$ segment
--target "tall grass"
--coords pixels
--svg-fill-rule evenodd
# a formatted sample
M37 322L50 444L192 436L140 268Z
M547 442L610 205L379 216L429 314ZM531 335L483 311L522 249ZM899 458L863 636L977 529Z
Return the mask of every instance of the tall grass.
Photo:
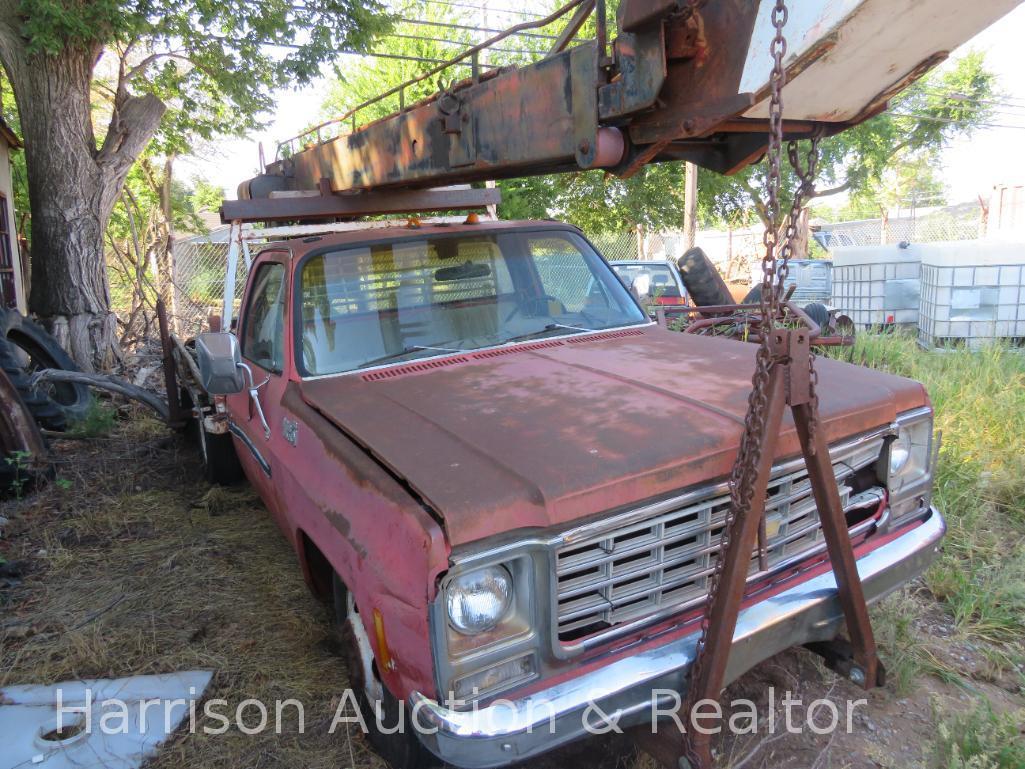
M925 575L928 588L949 607L958 627L980 638L997 643L1020 640L1025 630L1025 353L996 345L980 351L925 352L907 335L860 334L854 346L833 353L837 357L920 381L926 386L935 407L935 427L942 435L942 446L936 471L934 501L947 518L949 530L941 560Z

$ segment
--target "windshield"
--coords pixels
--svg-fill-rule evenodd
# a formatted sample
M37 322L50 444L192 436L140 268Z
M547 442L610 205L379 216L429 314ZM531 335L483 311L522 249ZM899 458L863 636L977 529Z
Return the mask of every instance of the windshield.
M304 262L299 276L299 364L305 375L325 375L445 353L467 351L521 340L546 338L639 323L647 320L623 286L583 239L570 232L523 231L491 235L463 234L367 245L315 255Z

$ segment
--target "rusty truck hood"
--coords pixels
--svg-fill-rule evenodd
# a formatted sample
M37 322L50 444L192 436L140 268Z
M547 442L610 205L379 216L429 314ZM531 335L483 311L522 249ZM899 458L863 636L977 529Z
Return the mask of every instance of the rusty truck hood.
M401 478L443 517L452 546L516 529L558 525L727 475L739 445L756 345L647 328L546 341L354 374L304 381L301 386L303 397ZM898 412L925 404L928 400L920 383L827 359L818 360L820 408L828 440L838 440L891 422ZM788 414L778 458L799 453L798 439Z

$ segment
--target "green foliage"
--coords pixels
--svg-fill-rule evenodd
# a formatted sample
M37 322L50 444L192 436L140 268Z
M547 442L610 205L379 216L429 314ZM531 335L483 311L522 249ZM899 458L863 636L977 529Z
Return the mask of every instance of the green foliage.
M919 349L914 339L900 335L860 334L853 348L836 348L834 355L923 382L935 406L935 428L943 437L935 475L934 502L947 518L948 530L941 559L926 573L926 583L933 594L945 603L959 628L979 638L996 643L1016 642L1025 632L1025 408L1025 355L998 345L976 352L961 350L930 354Z
M375 50L397 58L372 57L360 60L344 56L335 64L334 75L320 108L321 120L326 120L343 114L363 103L371 100L394 87L418 77L433 67L432 61L450 59L472 44L468 31L426 27L405 23L396 23L392 33L375 45ZM468 67L456 66L407 88L402 97L407 106L435 93L443 82L469 73ZM369 123L400 109L400 95L396 94L361 109L356 117L360 124ZM414 18L429 18L442 22L457 20L453 17L438 13L440 6L419 4L405 9L404 15ZM438 42L432 36L454 41L455 45Z
M189 195L189 204L196 213L218 211L224 200L224 189L201 179L195 179Z
M144 17L141 3L126 4L117 0L93 0L87 3L70 0L21 0L20 11L23 21L21 33L28 41L28 50L32 53L41 53L53 56L59 55L64 48L85 48L128 39L130 35L138 30Z
M93 399L88 409L81 419L77 420L69 426L68 434L82 438L94 438L106 436L115 429L117 412L114 407L106 403Z
M22 213L30 211L29 202L25 156L23 151L15 151L10 153L13 189L13 201L16 212ZM13 97L13 90L2 68L0 68L0 100L2 107L0 115L7 124L17 135L21 136L21 127L20 118ZM28 224L26 219L26 234L30 234ZM19 221L14 223L16 227L21 224L19 216Z
M621 232L633 229L640 225L650 229L678 228L682 226L683 166L677 163L646 167L630 179L623 179L598 171L537 177L533 179L499 181L504 197L498 213L504 218L557 218L572 222L590 234Z
M365 51L374 37L391 24L382 2L349 0L261 0L254 2L216 0L21 0L21 31L28 52L56 57L84 47L106 52L98 61L121 61L112 71L124 73L106 86L116 92L121 85L131 94L154 93L167 107L159 134L159 151L167 153L184 153L196 139L209 139L220 134L240 134L260 124L261 115L273 105L272 92L275 88L304 86L320 74L321 63L333 59L340 50Z
M142 291L150 308L155 304L158 280L154 270L158 261L151 256L164 245L166 236L160 194L165 169L156 165L154 156L146 154L134 164L127 177L123 193L108 222L106 235L112 307L124 313L131 308L137 292ZM180 238L190 233L203 234L207 231L200 213L217 210L223 199L223 190L202 179L193 179L190 184L173 177L171 187L172 227ZM216 275L206 275L213 285L217 284ZM135 252L136 237L142 254ZM193 276L192 281L198 280L200 276Z
M1025 715L1025 710L1014 713L996 713L989 701L984 701L970 711L946 715L934 711L934 717L938 724L930 765L942 769L1023 769L1025 765L1025 740L1020 727Z
M93 399L88 409L81 419L77 420L71 424L68 433L76 437L87 438L103 437L111 433L116 425L116 409L109 404Z
M2 461L10 467L14 474L10 482L9 488L4 490L14 493L15 498L20 500L26 486L30 481L29 469L31 465L32 453L28 451L18 450L9 453L2 457Z

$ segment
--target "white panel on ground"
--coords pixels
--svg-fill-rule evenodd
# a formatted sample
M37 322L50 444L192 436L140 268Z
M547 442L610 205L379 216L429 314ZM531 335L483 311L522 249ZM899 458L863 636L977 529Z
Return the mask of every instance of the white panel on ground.
M109 680L87 680L61 683L49 686L28 685L4 687L0 692L0 769L38 766L47 769L133 769L140 766L181 723L189 715L189 701L199 703L212 677L210 671L192 671L172 674L141 676ZM158 702L143 707L143 701Z

